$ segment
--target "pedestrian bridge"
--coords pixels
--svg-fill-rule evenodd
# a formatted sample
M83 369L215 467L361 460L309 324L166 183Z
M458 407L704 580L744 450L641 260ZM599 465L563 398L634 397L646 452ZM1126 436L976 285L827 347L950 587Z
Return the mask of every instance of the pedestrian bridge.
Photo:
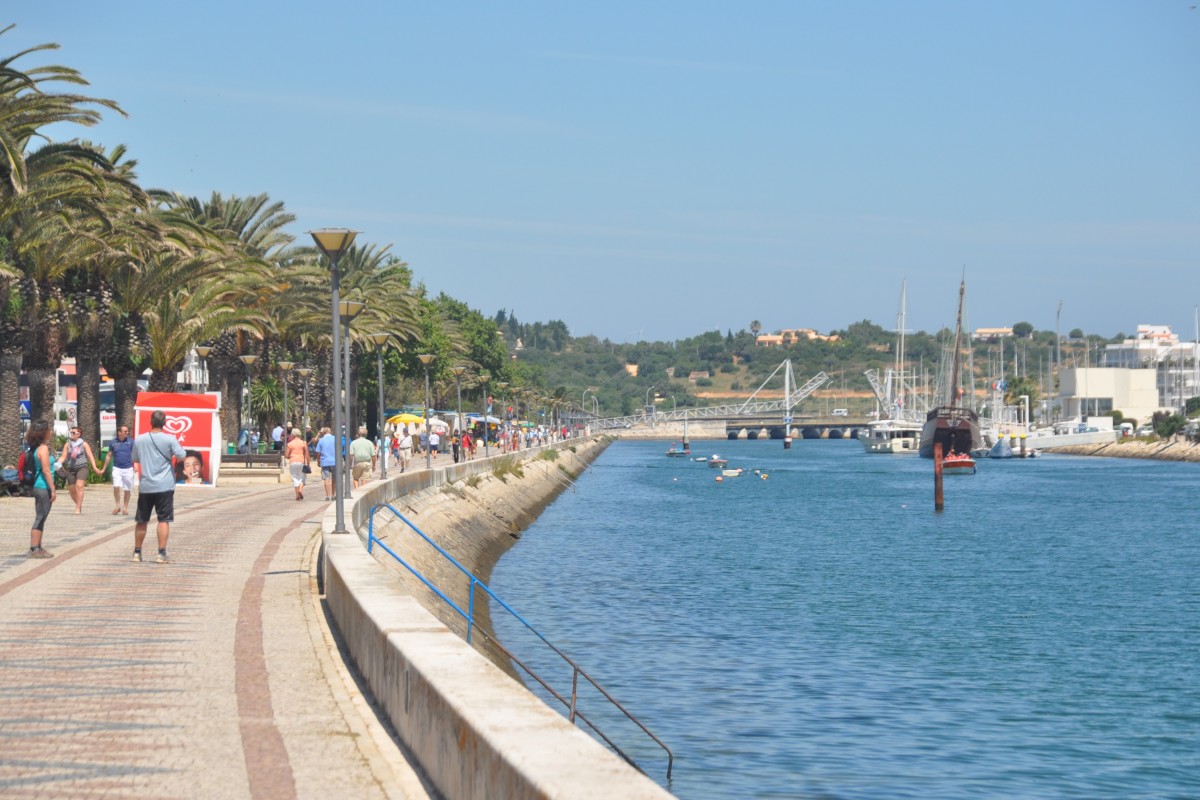
M664 436L681 436L689 421L725 422L727 437L732 438L762 438L783 439L789 436L796 438L856 438L858 430L866 428L869 418L795 414L797 407L830 378L825 372L820 372L802 386L796 388L790 360L785 360L746 401L713 406L674 408L668 411L649 406L639 414L614 417L588 417L586 421L593 432L618 432L624 430L664 427ZM781 399L757 400L757 396L782 369L785 394Z

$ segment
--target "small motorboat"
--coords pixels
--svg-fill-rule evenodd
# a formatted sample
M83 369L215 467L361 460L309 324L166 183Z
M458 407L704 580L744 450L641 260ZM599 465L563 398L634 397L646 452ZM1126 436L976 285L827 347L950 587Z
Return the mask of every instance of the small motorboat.
M680 448L674 445L666 451L665 455L668 457L690 457L692 453L689 447Z
M952 452L943 459L942 466L943 475L972 475L976 473L976 463L969 454Z
M706 462L710 468L725 468L729 461L715 454L710 458Z
M721 470L724 477L740 477L743 472L742 468L726 468Z

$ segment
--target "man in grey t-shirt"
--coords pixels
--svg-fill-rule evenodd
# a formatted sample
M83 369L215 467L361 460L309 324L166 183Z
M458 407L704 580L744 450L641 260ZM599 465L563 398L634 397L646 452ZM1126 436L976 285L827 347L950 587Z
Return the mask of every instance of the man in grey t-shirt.
M150 431L134 439L133 461L141 465L140 489L135 520L135 547L132 559L135 563L142 561L142 546L147 530L151 508L155 511L157 521L158 563L170 563L166 550L169 533L169 523L173 521L173 503L175 480L172 457L182 459L186 457L186 453L175 437L162 431L167 418L163 411L157 410L151 413Z

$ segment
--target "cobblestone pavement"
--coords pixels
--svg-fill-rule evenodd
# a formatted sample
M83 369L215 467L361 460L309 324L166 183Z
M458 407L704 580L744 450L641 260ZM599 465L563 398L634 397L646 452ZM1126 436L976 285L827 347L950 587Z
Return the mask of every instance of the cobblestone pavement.
M179 489L169 547L174 564L155 564L154 522L150 524L143 563L132 563L133 516L113 516L110 486L89 487L82 515L76 515L66 491L61 492L46 526L44 546L56 556L43 561L26 558L33 500L0 498L0 796L7 798L131 797L136 798L425 798L429 793L396 744L375 718L339 659L315 592L314 557L319 544L319 520L327 505L319 496L296 503L290 485Z

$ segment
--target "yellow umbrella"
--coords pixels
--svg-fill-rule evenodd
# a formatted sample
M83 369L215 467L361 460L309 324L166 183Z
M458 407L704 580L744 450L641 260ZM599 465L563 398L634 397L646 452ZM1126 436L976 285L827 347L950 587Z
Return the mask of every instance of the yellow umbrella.
M408 413L401 413L391 417L387 421L387 423L393 425L423 423L424 417Z

